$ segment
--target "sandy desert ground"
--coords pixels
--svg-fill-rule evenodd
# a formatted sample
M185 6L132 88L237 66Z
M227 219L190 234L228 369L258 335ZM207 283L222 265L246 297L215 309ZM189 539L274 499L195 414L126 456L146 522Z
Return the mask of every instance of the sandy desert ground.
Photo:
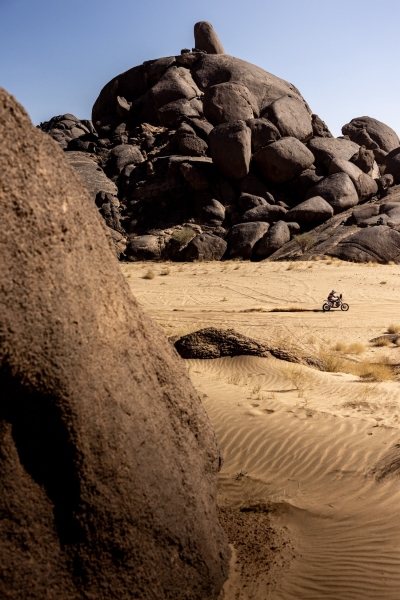
M180 264L125 263L120 266L135 296L154 320L162 326L168 336L181 335L208 326L230 328L281 347L293 347L308 354L359 365L372 361L384 365L375 377L364 377L339 371L326 372L270 358L245 357L184 361L214 426L225 457L220 476L218 501L223 517L230 525L235 545L230 578L224 589L224 600L270 599L275 600L400 600L400 382L396 365L400 364L400 346L375 347L368 341L386 332L390 324L400 325L400 266L360 265L327 260L295 263L250 263L240 262ZM342 293L350 306L349 312L321 313L321 304L332 287ZM273 309L287 309L291 312L269 312ZM333 349L339 343L340 351Z

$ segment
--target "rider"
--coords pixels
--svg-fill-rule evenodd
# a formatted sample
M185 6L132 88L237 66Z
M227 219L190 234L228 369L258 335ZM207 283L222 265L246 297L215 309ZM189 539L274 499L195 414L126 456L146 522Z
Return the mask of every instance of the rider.
M331 304L331 305L335 306L339 300L340 299L335 290L332 290L328 296L328 300Z

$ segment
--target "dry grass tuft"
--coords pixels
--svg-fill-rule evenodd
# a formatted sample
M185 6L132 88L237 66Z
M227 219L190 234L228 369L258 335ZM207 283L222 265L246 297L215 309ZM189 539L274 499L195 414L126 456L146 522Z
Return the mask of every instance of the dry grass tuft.
M332 353L326 352L321 352L319 357L323 362L323 370L327 372L341 372L355 375L366 381L373 381L377 382L382 381L390 381L395 380L396 376L392 366L384 362L372 362L365 360L358 362L351 361Z
M294 239L301 249L303 254L305 252L314 245L317 241L317 239L309 233L307 232L302 234L301 234L294 237Z
M174 231L171 237L182 245L186 245L190 241L196 236L196 232L192 229L189 227L183 227L182 229L174 230Z
M393 334L395 334L400 333L400 325L392 324L390 324L387 329L388 333Z
M169 267L165 267L161 270L160 275L161 276L165 276L169 275L171 271Z
M144 275L143 274L142 279L144 279L149 280L154 279L155 275L154 271L152 269L148 269Z
M348 345L342 342L337 342L334 348L334 350L343 354L354 354L359 355L365 352L366 348L364 344L358 342L354 343Z
M378 347L386 347L391 345L391 340L382 336L383 337L378 338L373 344L373 346Z

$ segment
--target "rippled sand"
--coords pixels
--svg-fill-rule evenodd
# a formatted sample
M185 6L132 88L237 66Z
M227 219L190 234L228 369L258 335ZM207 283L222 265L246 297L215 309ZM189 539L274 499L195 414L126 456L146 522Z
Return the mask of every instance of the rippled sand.
M267 506L268 518L280 536L279 547L266 550L266 577L260 568L245 580L234 568L225 590L225 599L334 600L372 599L395 600L400 599L400 521L398 517L400 494L400 382L365 383L350 374L321 372L307 367L299 367L271 358L237 357L214 360L190 360L185 362L216 431L224 456L224 463L220 475L219 502L221 506L238 507L250 505ZM322 261L311 263L301 263L292 268L289 263L222 263L155 265L139 263L121 265L133 292L151 316L162 325L168 335L183 334L206 326L231 327L242 333L266 340L303 347L309 354L331 349L334 342L365 344L367 358L400 363L400 347L374 348L367 341L384 333L391 322L400 324L399 291L400 266L365 266ZM350 307L350 312L315 313L331 288L342 291ZM309 309L303 312L267 312L272 309L289 307ZM152 280L141 278L150 268L156 274ZM167 275L159 275L164 268L171 270Z

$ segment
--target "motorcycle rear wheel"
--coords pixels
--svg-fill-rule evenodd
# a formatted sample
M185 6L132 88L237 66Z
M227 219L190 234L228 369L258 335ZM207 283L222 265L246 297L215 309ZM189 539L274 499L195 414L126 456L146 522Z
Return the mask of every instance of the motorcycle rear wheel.
M341 310L344 311L348 311L349 309L349 305L346 303L342 303L341 306Z
M322 310L325 312L329 311L330 309L331 308L329 303L324 303L322 307Z

